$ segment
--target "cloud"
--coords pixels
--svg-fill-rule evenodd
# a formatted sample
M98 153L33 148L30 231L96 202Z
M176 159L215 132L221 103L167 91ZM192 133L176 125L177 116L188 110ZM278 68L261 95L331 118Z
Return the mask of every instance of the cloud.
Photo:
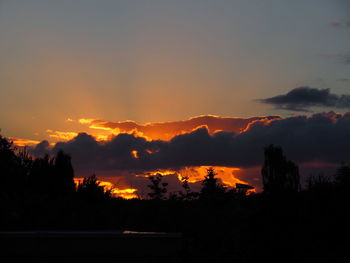
M174 181L179 174L184 174L189 176L197 182L195 187L200 187L198 180L203 178L205 171L205 167L213 166L217 169L222 169L226 172L218 177L222 180L227 182L231 185L240 180L261 189L261 181L260 168L263 162L263 148L270 144L282 146L287 157L300 165L302 180L318 167L323 171L328 167L328 171L334 171L341 161L350 161L350 113L342 114L330 112L315 114L308 116L296 116L285 118L277 118L267 121L263 119L252 122L242 132L220 131L210 133L206 126L176 136L169 140L152 140L130 133L121 133L105 141L99 141L93 136L86 133L81 133L71 140L57 143L53 147L46 140L29 149L34 156L41 156L45 154L55 154L60 148L71 155L74 168L78 177L87 176L95 173L104 180L113 181L118 187L135 188L139 189L139 194L144 194L148 191L146 175L152 173L160 171L168 176L173 175L170 179ZM178 181L173 187L180 190L180 185Z
M340 78L335 81L342 82L349 82L350 80L349 78Z
M337 21L333 21L329 24L333 27L336 28L350 28L350 21L348 20L349 21L343 20L339 20Z
M298 116L275 120L268 123L256 121L246 132L238 133L222 131L210 134L207 128L203 127L188 133L176 136L169 141L155 140L150 141L132 134L119 134L111 140L103 143L97 141L90 135L82 133L70 141L58 143L49 151L53 154L61 149L71 154L75 170L86 172L103 171L127 171L135 173L141 173L158 169L166 169L179 170L185 167L200 166L214 166L248 168L260 166L263 161L263 148L269 144L280 145L285 151L288 158L299 163L304 163L317 161L323 163L338 163L342 161L349 161L350 151L350 113L342 115L331 112L308 116ZM36 155L47 152L48 143L43 143L32 149ZM131 153L137 150L137 156Z
M36 144L40 143L40 141L27 139L22 138L10 137L8 139L13 142L16 146L21 146L19 147L25 146L38 145Z
M345 64L349 65L350 63L350 55L348 54L341 56L341 61Z
M341 95L334 94L330 93L330 89L319 89L307 87L299 87L294 89L293 89L286 94L275 96L270 98L262 99L258 100L259 102L267 104L274 105L278 109L297 111L308 111L312 107L331 107L341 109L350 109L350 95L345 94Z

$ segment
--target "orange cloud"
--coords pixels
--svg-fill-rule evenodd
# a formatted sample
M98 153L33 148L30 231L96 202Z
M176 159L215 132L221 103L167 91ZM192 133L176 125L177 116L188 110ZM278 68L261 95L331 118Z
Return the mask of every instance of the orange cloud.
M65 131L54 131L50 129L49 129L45 131L47 132L49 137L53 139L57 142L67 141L71 140L77 136L78 134L78 132ZM98 134L92 134L92 135L96 140L97 141L109 141L112 135Z
M64 121L70 124L73 123L77 123L87 127L84 129L78 131L74 128L69 131L62 131L47 129L46 131L49 141L54 142L67 141L71 140L77 136L79 132L85 132L94 137L97 141L101 142L108 141L112 138L122 133L132 134L136 137L144 137L147 141L158 140L170 141L175 136L189 133L200 128L205 127L211 135L220 132L233 132L240 133L248 130L257 123L261 123L267 125L275 120L280 120L281 118L276 116L244 118L226 117L222 117L211 115L204 115L200 116L194 117L182 121L160 122L141 124L131 121L112 122L89 118L83 118L76 120L68 118ZM37 144L41 141L18 138L12 138L17 146L33 145Z
M82 118L78 120L79 123L84 124L90 124L95 120L93 119L88 119Z
M136 150L132 150L131 153L134 158L137 159L139 158L138 151Z
M16 146L20 146L20 147L36 145L36 144L40 143L40 141L27 139L11 137L8 138L8 139L13 142Z
M79 119L79 124L88 125L89 129L98 130L109 131L111 134L116 135L123 133L135 134L137 136L146 138L149 140L164 140L169 141L175 136L182 134L188 133L201 127L206 127L211 135L219 131L234 132L238 133L248 129L250 124L259 121L266 122L276 119L281 119L277 116L243 118L227 117L222 117L211 115L203 115L190 118L182 121L162 122L139 124L133 121L110 122L108 121L93 119Z
M283 119L278 117L279 118L268 119L270 118L257 119L259 120L254 120L248 123L246 127L239 132L243 133L247 131L253 127L253 126L261 124L260 125L266 126L275 121Z
M70 132L54 131L50 129L46 130L46 131L49 135L49 137L54 139L58 141L68 141L72 139L78 135L78 133L76 132Z

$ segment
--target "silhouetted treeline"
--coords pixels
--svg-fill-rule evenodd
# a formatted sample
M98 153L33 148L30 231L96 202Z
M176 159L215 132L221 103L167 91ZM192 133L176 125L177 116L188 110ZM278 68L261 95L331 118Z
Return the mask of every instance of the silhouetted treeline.
M121 230L175 232L183 233L186 239L186 246L178 257L179 262L197 262L207 260L214 262L232 261L237 262L258 262L276 260L283 262L310 262L321 261L338 262L348 254L348 243L341 241L349 235L349 204L350 166L344 163L339 167L334 176L314 175L309 177L305 190L300 187L298 166L285 157L281 148L270 145L265 148L265 159L262 169L262 176L264 187L264 193L247 194L249 187L242 186L232 189L225 188L216 177L215 170L209 169L202 183L201 192L193 192L188 183L188 178L182 178L182 191L168 194L167 184L163 183L161 174L149 178L149 199L137 199L127 200L112 197L110 192L106 191L99 184L95 175L86 178L76 188L73 180L74 174L69 155L59 151L54 157L33 158L24 150L16 150L13 144L0 135L0 231L21 230Z

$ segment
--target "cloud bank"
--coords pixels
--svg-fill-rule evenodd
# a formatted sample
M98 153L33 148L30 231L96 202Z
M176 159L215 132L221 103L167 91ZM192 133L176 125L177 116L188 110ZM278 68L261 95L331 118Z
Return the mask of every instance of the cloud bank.
M73 158L74 167L79 170L89 171L110 170L148 171L158 169L179 169L190 166L225 166L247 168L259 166L263 163L263 148L270 144L280 145L284 148L288 158L297 162L312 162L316 161L334 163L338 163L343 160L347 162L350 155L350 114L337 114L333 112L305 116L299 116L273 120L268 123L261 121L256 121L245 131L240 133L221 131L211 134L206 127L199 128L188 133L175 136L170 141L156 140L150 140L131 134L119 134L109 141L101 143L97 141L91 136L85 133L81 133L70 141L57 143L52 149L48 143L44 141L31 150L36 156L48 153L54 153L61 149L71 154Z

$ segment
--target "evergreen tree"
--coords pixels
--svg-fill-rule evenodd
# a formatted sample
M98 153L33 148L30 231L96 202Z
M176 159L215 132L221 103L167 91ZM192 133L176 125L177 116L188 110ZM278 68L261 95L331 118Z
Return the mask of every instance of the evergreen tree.
M202 182L202 188L200 193L200 197L203 199L214 199L219 198L223 194L225 193L225 189L222 184L218 183L218 179L214 177L218 174L216 174L213 168L208 168L204 179Z

